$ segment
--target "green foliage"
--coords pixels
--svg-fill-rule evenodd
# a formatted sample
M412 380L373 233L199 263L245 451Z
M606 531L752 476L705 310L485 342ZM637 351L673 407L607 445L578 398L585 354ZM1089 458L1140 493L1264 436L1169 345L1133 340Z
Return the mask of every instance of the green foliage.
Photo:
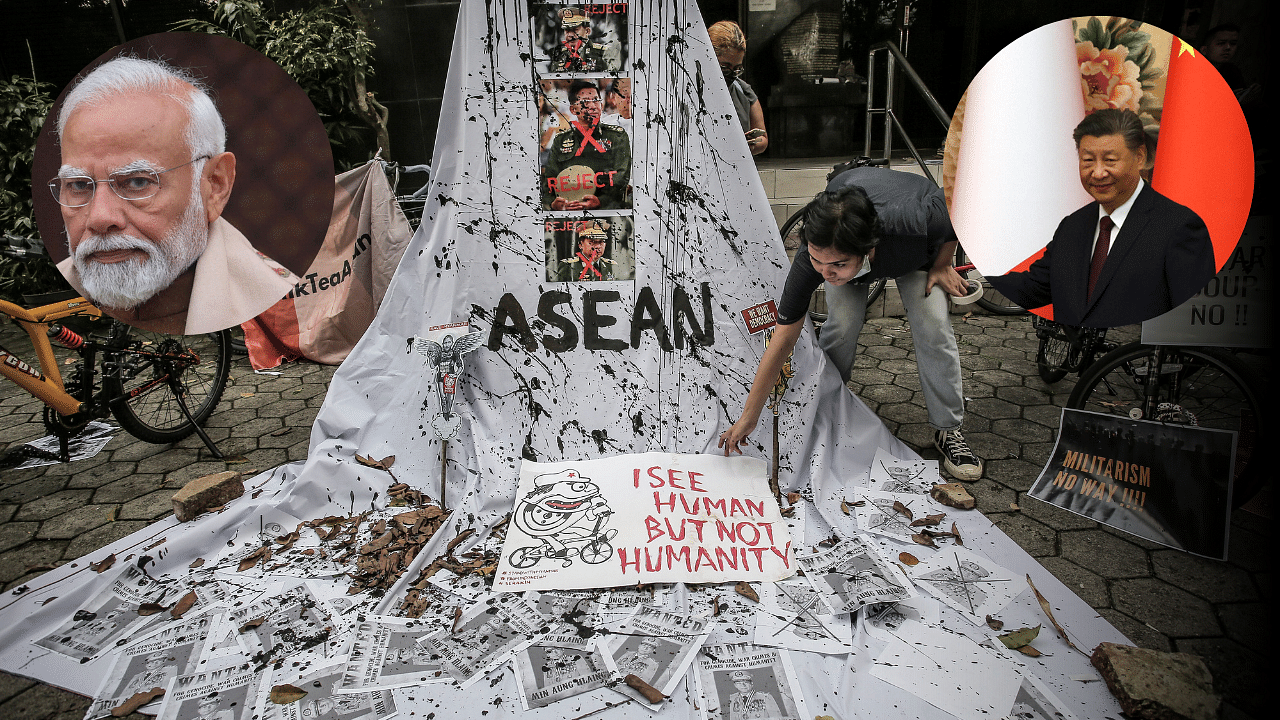
M0 79L0 236L6 236L0 243L9 244L8 236L32 240L39 247L38 234L34 219L31 176L36 142L42 125L52 103L49 85L16 76L6 80ZM64 288L65 283L54 265L45 257L16 258L0 255L0 297L18 302L23 293L38 293Z
M366 22L357 5L339 0L318 0L305 9L280 12L266 8L260 0L220 0L214 8L214 22L190 20L175 24L175 29L227 35L256 49L280 65L304 89L320 114L340 167L346 169L367 161L378 147L383 148L383 157L390 157L387 129L387 111L367 88L367 79L373 75L374 45L365 30Z

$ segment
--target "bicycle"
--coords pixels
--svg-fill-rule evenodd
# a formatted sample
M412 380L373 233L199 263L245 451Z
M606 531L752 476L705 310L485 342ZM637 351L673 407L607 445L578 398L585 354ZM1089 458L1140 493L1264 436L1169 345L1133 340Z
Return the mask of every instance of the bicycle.
M1050 384L1057 382L1070 373L1083 373L1095 360L1116 348L1116 344L1106 342L1106 329L1065 325L1033 315L1032 320L1039 343L1036 361L1039 374L1044 382Z
M598 514L590 534L580 537L565 540L565 552L559 555L553 554L548 545L526 546L517 548L508 558L513 568L522 569L534 566L541 559L558 559L563 561L565 567L569 567L575 555L588 564L599 564L613 556L613 547L610 542L617 534L617 529L613 528L601 533L600 528L607 517L613 513L605 511Z
M25 330L36 353L39 370L0 346L0 373L46 404L43 419L47 430L59 438L59 460L69 462L68 440L93 420L114 415L124 429L141 440L158 444L172 443L196 433L217 459L223 457L201 426L219 403L228 379L231 357L231 335L228 330L202 335L176 337L140 330L113 319L102 336L75 330L66 323L85 324L103 319L101 310L73 290L40 299L49 303L30 308L0 299L0 312ZM64 377L53 351L53 342L74 351L79 358Z
M1258 392L1262 377L1234 355L1207 348L1141 344L1134 342L1113 349L1084 369L1067 402L1068 408L1125 416L1131 419L1236 431L1237 439L1232 495L1234 507L1239 507L1255 495L1265 480L1263 462L1256 456L1260 439L1268 436L1268 423Z

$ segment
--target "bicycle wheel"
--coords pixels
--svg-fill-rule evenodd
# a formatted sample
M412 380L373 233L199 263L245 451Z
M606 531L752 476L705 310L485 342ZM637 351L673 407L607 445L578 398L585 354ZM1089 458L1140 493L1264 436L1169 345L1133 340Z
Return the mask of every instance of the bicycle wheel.
M1236 431L1238 435L1233 481L1233 504L1238 507L1248 501L1259 489L1263 480L1263 462L1254 458L1260 439L1266 436L1266 420L1255 388L1260 387L1254 375L1233 356L1209 349L1176 347L1155 347L1132 343L1120 347L1095 362L1083 373L1068 400L1067 407L1142 419ZM1147 379L1154 370L1158 375L1153 394L1147 395Z
M121 350L103 353L103 374L113 414L128 432L138 438L152 443L173 443L195 432L195 426L180 409L177 394L181 393L196 423L202 423L212 414L224 391L230 370L231 341L229 331L193 336L168 336L122 325L113 335L113 340ZM118 372L109 368L112 363L117 364Z
M1040 376L1045 383L1052 384L1064 378L1069 373L1066 367L1072 346L1071 342L1057 334L1050 334L1040 339L1037 355L1037 367Z

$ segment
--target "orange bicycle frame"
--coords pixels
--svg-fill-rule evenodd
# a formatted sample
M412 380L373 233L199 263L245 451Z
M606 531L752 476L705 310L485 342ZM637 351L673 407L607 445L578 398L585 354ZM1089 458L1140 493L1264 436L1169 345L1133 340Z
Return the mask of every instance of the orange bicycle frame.
M38 370L4 348L0 346L0 374L9 378L62 415L72 415L83 410L83 403L66 392L48 334L49 323L69 317L100 318L102 312L86 298L80 297L29 309L0 299L0 312L16 321L27 332L37 356L39 366Z

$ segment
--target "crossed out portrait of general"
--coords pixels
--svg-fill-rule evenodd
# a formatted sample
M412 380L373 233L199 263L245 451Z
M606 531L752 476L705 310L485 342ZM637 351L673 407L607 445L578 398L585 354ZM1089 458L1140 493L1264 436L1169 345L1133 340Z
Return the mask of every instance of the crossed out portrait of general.
M254 317L288 294L298 279L287 269L258 252L243 234L221 217L236 182L236 156L226 150L226 127L212 99L193 74L162 62L124 56L99 65L68 91L57 118L56 130L61 150L61 165L48 186L62 213L69 255L57 265L72 286L111 315L143 329L172 334L216 332Z

